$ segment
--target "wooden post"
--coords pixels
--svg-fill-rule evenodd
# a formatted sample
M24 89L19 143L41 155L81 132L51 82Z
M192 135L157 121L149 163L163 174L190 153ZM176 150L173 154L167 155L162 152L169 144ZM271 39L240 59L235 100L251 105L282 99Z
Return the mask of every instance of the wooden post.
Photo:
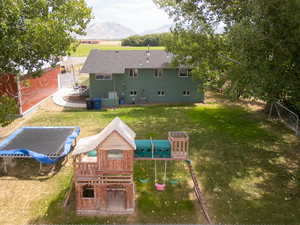
M152 150L152 158L154 158L154 146L152 141L152 137L150 137L151 144Z
M3 158L4 172L6 175L8 171L7 170L7 159L5 158Z
M40 164L39 168L39 172L43 171L42 170L42 163L40 161L39 165Z

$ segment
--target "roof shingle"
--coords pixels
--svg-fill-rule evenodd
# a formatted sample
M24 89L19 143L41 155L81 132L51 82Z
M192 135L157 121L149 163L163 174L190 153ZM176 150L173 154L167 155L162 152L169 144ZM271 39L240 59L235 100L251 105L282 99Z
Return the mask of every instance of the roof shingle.
M172 54L168 53L163 50L150 50L148 54L146 50L123 50L119 51L109 50L102 50L94 49L89 54L82 69L81 68L81 73L98 73L107 74L120 73L124 73L126 68L170 68L171 66Z

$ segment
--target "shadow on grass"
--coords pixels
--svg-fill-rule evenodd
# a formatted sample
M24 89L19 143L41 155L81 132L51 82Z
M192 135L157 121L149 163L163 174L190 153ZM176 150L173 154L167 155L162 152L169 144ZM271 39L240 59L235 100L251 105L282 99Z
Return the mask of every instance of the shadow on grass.
M137 139L149 138L166 139L168 131L184 130L188 132L190 137L190 158L192 159L204 190L209 206L210 213L216 223L241 223L248 224L252 223L263 224L298 224L300 216L300 201L299 194L300 190L299 153L299 140L290 140L291 133L281 125L276 124L275 126L256 113L249 112L242 108L228 105L223 107L214 104L207 106L170 106L166 107L158 106L124 108L102 112L76 111L65 112L61 114L48 117L46 121L51 124L55 121L64 125L78 125L92 133L98 132L116 116L124 120L137 134ZM166 207L161 202L164 195L173 198L181 194L176 192L165 195L151 191L148 186L144 187L138 184L138 218L135 222L143 221L150 222L147 218L153 218L143 206L153 205L154 215L169 216L171 212L164 213L158 209ZM176 169L170 170L168 174L176 173ZM51 214L53 206L49 206L49 214ZM39 123L37 118L33 123ZM184 185L182 189L188 189Z
M215 221L223 223L240 223L247 224L252 223L263 224L298 224L300 216L299 207L300 203L299 196L300 192L299 175L299 155L296 154L296 149L300 142L286 144L284 139L274 131L269 131L260 127L262 122L251 119L251 114L241 109L217 108L205 109L198 108L188 112L189 117L196 123L200 125L202 131L195 131L189 136L192 141L192 157L195 162L197 170L201 176L202 184L209 197L208 201L213 214L214 214ZM282 129L283 134L286 129Z
M51 178L56 175L65 164L66 163L66 159L65 158L57 161L57 163L53 165L49 165L43 164L41 169L40 167L40 163L34 159L20 158L18 159L13 159L11 163L7 166L8 170L7 173L4 173L4 169L0 170L0 179L3 180L7 179L12 177L19 180L34 180L43 181Z
M63 207L64 201L67 193L69 190L68 188L63 190L54 197L47 207L45 214L34 219L28 222L28 224L85 224L109 224L116 223L121 224L126 222L127 218L126 216L110 216L106 217L102 216L80 216L76 215L75 210L75 195L74 190L72 190L70 199L69 204L65 207Z
M161 192L154 190L153 169L150 165L144 165L150 161L143 161L135 165L136 177L145 176L151 176L151 181L146 184L139 183L138 180L135 180L137 192L136 207L136 211L133 215L111 216L78 216L75 212L75 197L74 190L72 190L71 198L67 207L63 207L64 200L68 189L63 190L47 205L47 209L43 216L41 216L30 221L29 224L101 224L144 224L148 223L169 224L185 223L186 224L195 224L200 223L197 213L198 208L194 206L196 203L188 197L194 191L187 186L187 179L182 179L180 184L174 185L167 184L167 188L166 191ZM169 164L169 171L168 172L173 178L174 174L187 173L183 167L179 167L175 164ZM162 164L158 166L158 176L162 176Z
M166 179L164 182L164 167L165 161L157 161L156 178L158 183L166 183L166 191L155 191L155 180L154 161L138 161L135 165L135 181L138 192L137 207L139 211L138 213L139 217L137 222L144 224L148 223L171 224L202 224L206 222L200 213L200 210L197 203L194 199L193 187L188 184L190 179L188 171L184 166L184 162L172 161L167 162ZM145 183L140 182L140 178L149 180L149 182ZM178 180L178 183L172 184L172 180Z

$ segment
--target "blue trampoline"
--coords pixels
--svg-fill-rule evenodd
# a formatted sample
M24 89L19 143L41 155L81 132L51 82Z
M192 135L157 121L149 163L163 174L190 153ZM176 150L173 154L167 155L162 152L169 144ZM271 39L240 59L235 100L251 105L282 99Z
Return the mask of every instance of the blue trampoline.
M69 154L72 148L73 143L81 131L79 127L24 127L19 129L12 134L2 142L0 144L0 158L33 158L41 163L46 164L53 164L63 157Z

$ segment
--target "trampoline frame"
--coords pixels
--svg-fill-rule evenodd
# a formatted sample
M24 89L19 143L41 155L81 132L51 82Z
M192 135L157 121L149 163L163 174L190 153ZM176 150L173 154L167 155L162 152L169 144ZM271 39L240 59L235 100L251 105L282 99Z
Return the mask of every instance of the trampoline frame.
M26 129L73 129L72 134L68 135L64 142L64 147L62 152L51 153L45 154L34 152L29 149L23 149L21 150L26 150L30 152L36 153L40 155L45 157L45 159L44 160L40 160L30 155L27 155L23 153L11 154L1 154L1 151L15 151L13 150L0 150L0 158L3 158L4 160L8 158L34 158L40 162L41 163L50 164L54 164L58 159L62 158L70 153L71 149L75 146L77 142L76 138L77 138L80 132L80 128L75 126L69 126L55 127L57 126L41 127L32 126L30 127L23 127L19 129L14 132L8 137L3 141L0 144L0 148L5 148L15 137L21 133Z

